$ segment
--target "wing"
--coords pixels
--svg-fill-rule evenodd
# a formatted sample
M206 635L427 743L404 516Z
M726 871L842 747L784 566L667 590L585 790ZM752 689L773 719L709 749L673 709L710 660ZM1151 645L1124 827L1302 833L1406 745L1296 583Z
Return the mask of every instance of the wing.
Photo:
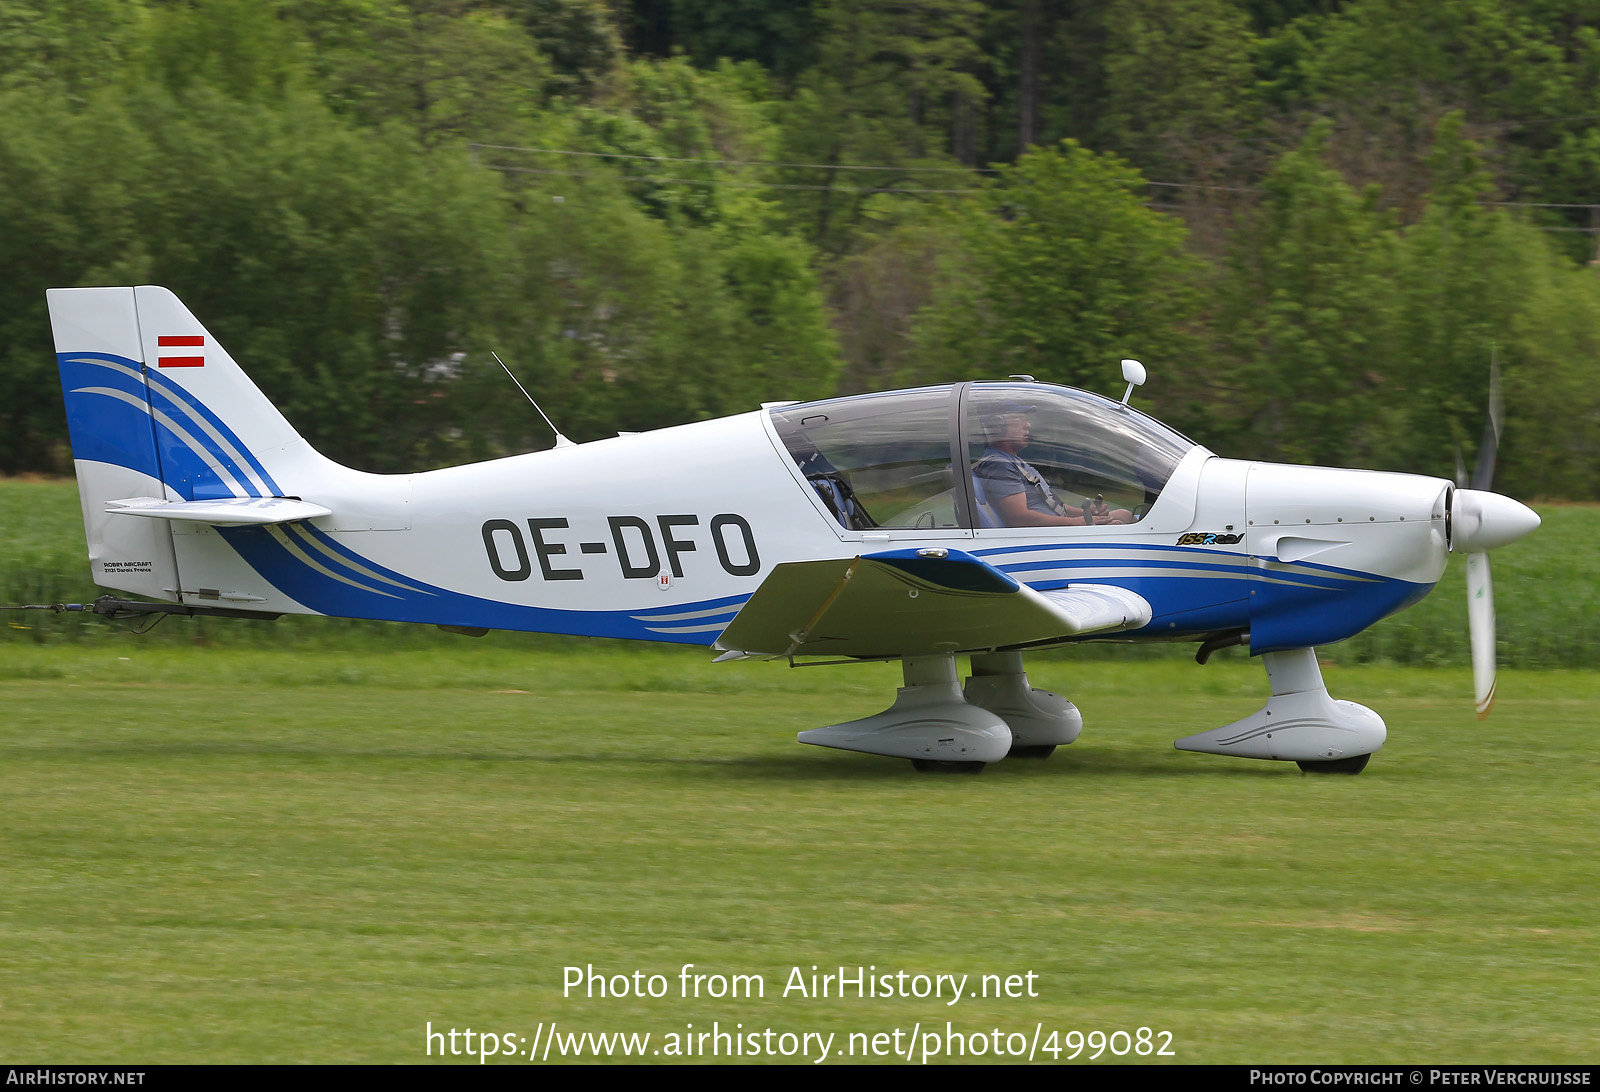
M839 559L789 563L776 566L713 645L735 656L831 656L891 658L1006 647L1086 634L1136 628L1150 621L1151 605L1135 593L1112 586L1083 584L1041 594L973 555L958 550L910 549Z

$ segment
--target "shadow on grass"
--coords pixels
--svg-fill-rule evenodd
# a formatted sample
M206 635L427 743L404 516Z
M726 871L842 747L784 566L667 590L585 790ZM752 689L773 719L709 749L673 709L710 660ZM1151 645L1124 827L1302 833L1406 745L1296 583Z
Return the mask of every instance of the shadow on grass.
M800 782L899 782L911 780L931 783L1008 780L1140 778L1183 779L1249 779L1299 773L1292 763L1221 758L1195 761L1125 750L1060 752L1048 759L1007 759L977 772L916 771L909 760L851 752L834 752L803 748L792 754L666 755L617 752L547 753L392 747L344 747L216 741L36 746L0 747L0 757L8 761L53 758L98 759L150 758L259 758L301 760L370 760L388 763L450 761L476 763L592 766L598 769L677 769L737 780Z

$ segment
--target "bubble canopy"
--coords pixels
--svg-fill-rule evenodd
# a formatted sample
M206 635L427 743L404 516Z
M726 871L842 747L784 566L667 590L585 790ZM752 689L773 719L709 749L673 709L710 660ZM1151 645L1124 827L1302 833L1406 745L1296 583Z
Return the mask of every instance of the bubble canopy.
M777 434L800 471L842 526L851 530L1061 526L1137 522L1157 499L1179 462L1197 444L1138 410L1090 392L1047 384L974 382L837 398L769 410Z

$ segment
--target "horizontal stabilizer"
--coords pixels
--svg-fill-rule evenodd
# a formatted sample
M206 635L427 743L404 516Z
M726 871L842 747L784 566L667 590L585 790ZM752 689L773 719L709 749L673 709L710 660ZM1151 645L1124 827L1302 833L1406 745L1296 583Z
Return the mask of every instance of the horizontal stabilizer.
M713 645L718 649L759 656L834 656L895 658L1013 646L1143 625L1150 620L1150 605L1134 593L1108 586L1084 585L1041 594L973 555L961 551L908 549L850 558L788 563L776 566Z
M135 515L160 519L202 523L217 526L268 525L332 515L331 509L295 498L277 497L253 498L233 498L213 500L170 502L151 497L107 501L105 511L109 514Z

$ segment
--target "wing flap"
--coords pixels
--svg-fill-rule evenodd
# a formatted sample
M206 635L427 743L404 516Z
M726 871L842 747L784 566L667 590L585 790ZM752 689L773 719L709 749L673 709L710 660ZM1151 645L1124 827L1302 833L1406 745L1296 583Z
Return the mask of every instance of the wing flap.
M203 523L218 526L262 525L283 523L332 515L331 509L295 498L276 497L258 498L231 498L197 501L168 502L158 498L141 497L107 501L105 511L109 514L133 515L175 521Z
M1153 612L1150 603L1137 593L1112 585L1076 584L1038 594L1070 615L1078 624L1077 634L1139 628L1151 622Z
M943 549L894 551L850 558L788 563L776 566L716 641L714 648L747 656L799 656L900 657L1011 646L1145 624L1151 615L1148 603L1133 593L1107 586L1085 586L1081 594L1039 593L969 553Z

